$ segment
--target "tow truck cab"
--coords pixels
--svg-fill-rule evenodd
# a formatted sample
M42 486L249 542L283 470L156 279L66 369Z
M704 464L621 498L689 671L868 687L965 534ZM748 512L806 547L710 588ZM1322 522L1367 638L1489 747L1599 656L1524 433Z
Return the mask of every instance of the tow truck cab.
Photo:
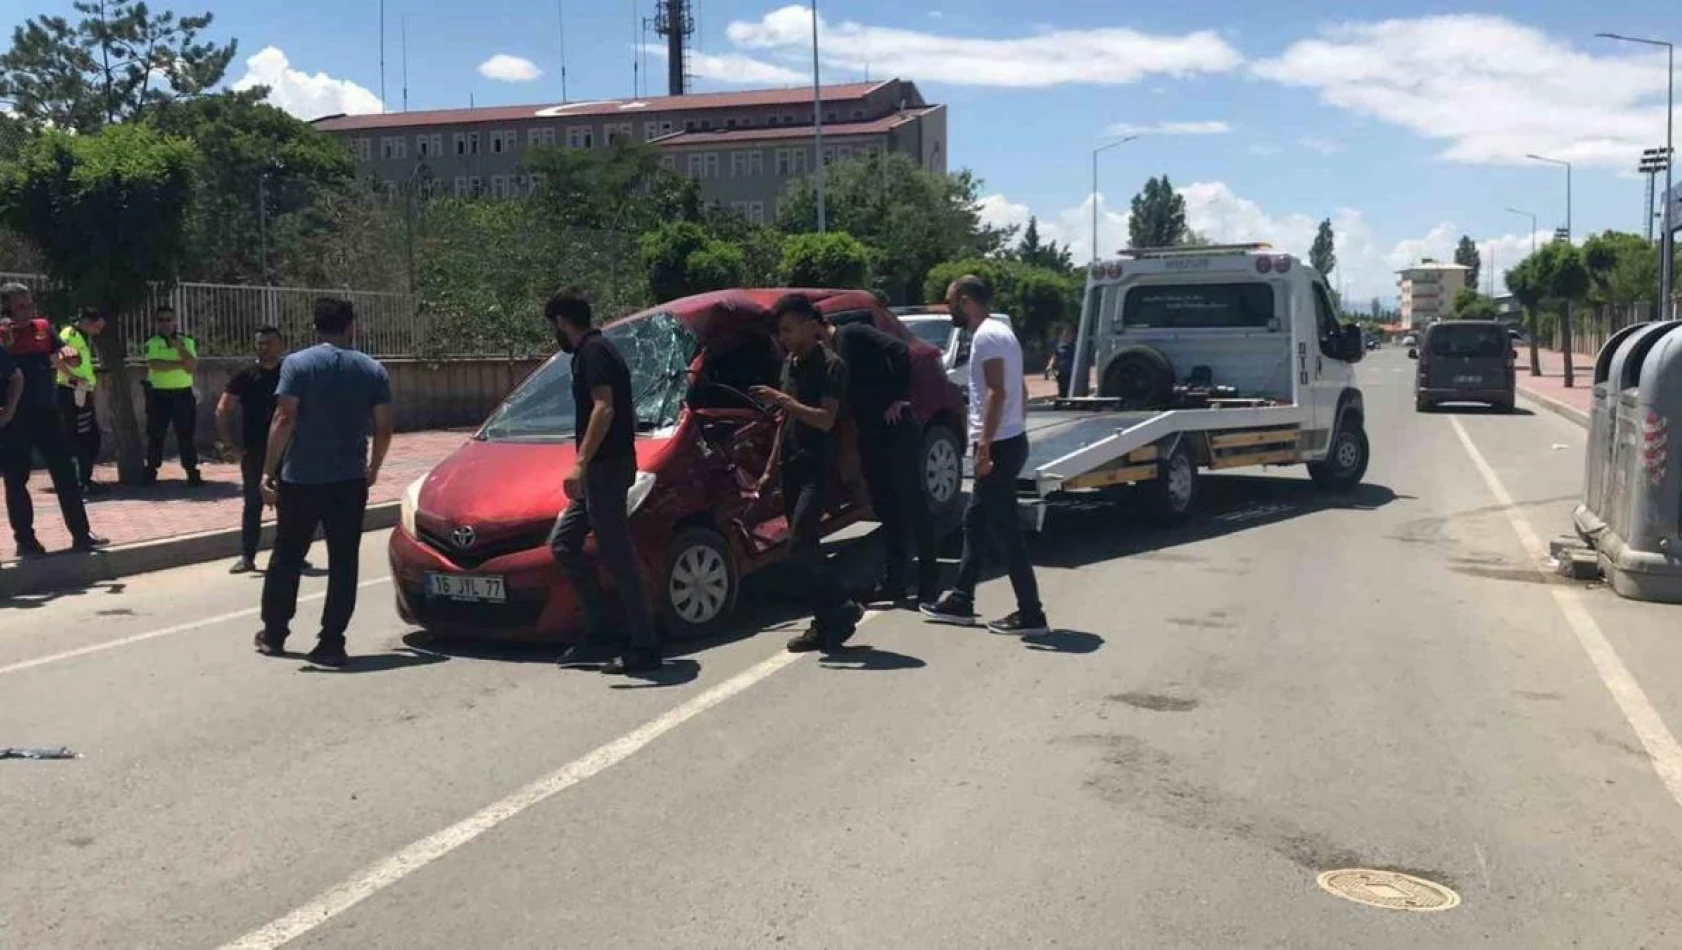
M1259 244L1128 251L1121 259L1095 263L1089 269L1080 333L1094 345L1077 347L1074 396L1087 396L1095 378L1100 400L1119 400L1123 407L1171 409L1187 390L1202 393L1204 400L1298 407L1304 457L1311 461L1323 459L1344 413L1364 411L1353 368L1366 352L1359 327L1341 324L1323 276L1294 257ZM1094 374L1080 364L1087 353L1093 353Z

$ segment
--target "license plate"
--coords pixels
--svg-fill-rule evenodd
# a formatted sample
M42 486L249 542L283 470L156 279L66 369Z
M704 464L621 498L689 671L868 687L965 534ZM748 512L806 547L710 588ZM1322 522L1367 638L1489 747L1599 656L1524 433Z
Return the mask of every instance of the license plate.
M1477 384L1481 384L1483 380L1482 376L1472 375L1459 375L1454 377L1454 383Z
M502 604L506 602L505 578L501 576L428 573L426 577L426 592L429 597L458 601Z

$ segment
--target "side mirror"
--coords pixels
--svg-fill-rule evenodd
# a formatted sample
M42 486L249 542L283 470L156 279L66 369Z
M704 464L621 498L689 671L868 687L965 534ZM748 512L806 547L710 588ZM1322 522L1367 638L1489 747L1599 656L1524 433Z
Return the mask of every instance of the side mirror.
M1407 355L1409 359L1417 360L1419 357L1417 348L1409 348Z
M1508 356L1509 361L1516 361L1519 355L1517 349L1509 349Z
M1354 324L1345 324L1342 331L1342 354L1345 362L1358 362L1364 357L1365 349L1363 335L1359 326Z

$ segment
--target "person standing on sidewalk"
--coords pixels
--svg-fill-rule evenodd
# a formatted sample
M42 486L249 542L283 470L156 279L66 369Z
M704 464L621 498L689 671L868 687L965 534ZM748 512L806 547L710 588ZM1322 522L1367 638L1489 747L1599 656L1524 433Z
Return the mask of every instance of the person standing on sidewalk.
M875 515L883 526L885 562L875 587L860 598L862 603L905 603L907 594L908 541L915 544L918 558L917 603L932 602L939 594L939 572L931 513L923 498L919 460L920 428L911 414L911 360L907 344L865 322L830 328L828 341L847 369L845 407L856 428L862 469Z
M1003 556L1017 602L1017 611L986 626L995 633L1029 635L1049 632L1018 518L1016 480L1026 461L1028 449L1025 424L1026 390L1020 346L1008 324L989 318L990 290L979 277L963 276L948 288L947 301L955 325L971 331L969 429L974 445L974 483L963 518L963 550L956 585L936 603L922 605L922 612L930 621L967 626L975 624L974 596L988 539Z
M813 616L812 626L786 644L790 652L831 651L839 649L853 634L864 610L849 598L833 574L827 570L821 548L822 521L838 449L841 407L848 390L848 366L825 344L821 314L807 296L792 294L782 297L773 307L780 342L788 354L779 388L754 386L751 395L784 411L784 417L776 435L768 470L759 482L762 494L780 465L782 495L789 532L790 562L804 583Z
M10 333L39 332L45 348L14 357L21 386L9 385L5 403L16 408L0 433L0 466L3 470L6 507L20 556L38 556L47 552L34 533L34 505L28 488L35 452L39 452L48 469L64 521L76 551L88 552L108 542L91 531L76 467L57 406L54 360L62 357L54 351L49 330L43 323L36 332L28 329L37 318L31 292L19 283L0 285L0 321Z
M107 320L96 308L84 308L73 325L62 328L58 338L68 352L64 352L57 371L58 404L68 438L75 451L79 477L84 496L96 494L101 488L92 479L101 446L101 434L96 416L94 396L98 381L93 359L92 338L102 334Z
M262 629L255 637L256 650L264 655L281 656L297 604L298 585L305 557L318 525L323 529L328 553L328 587L317 645L307 658L318 666L346 666L345 635L356 605L361 538L369 491L376 482L392 438L393 417L390 379L383 365L351 347L355 313L347 300L325 297L316 301L314 322L321 343L287 357L281 365L274 416L268 435L263 468L263 499L277 508L276 539L262 593Z
M203 479L199 471L195 439L196 433L197 403L193 388L198 356L196 342L192 337L179 332L176 314L170 305L157 307L154 318L155 333L145 341L144 352L148 367L147 388L147 435L146 484L155 484L162 461L166 434L172 429L175 433L180 460L190 486L203 485Z
M598 565L583 554L586 537L594 531L600 563L614 580L628 627L619 655L602 666L602 672L615 675L651 672L663 664L630 535L627 498L637 472L635 449L636 417L629 369L620 351L594 327L591 304L580 292L569 288L554 295L546 302L545 315L563 352L571 354L571 393L575 408L574 437L576 460L562 487L570 502L551 530L549 546L579 601L585 628L584 638L560 657L563 666L595 660L608 641L604 617L605 595L598 576Z
M1071 385L1073 381L1073 368L1076 350L1076 334L1074 328L1065 325L1059 332L1059 339L1055 346L1047 368L1048 372L1055 376L1058 398L1067 398L1071 393Z
M267 451L268 436L274 413L284 347L279 328L264 325L256 333L256 360L237 371L228 382L216 405L215 415L219 438L217 448L220 453L237 455L241 466L243 501L241 527L241 555L229 572L239 574L256 571L255 559L260 539L263 508L262 481ZM241 417L241 438L236 444L232 435L232 417L237 403Z

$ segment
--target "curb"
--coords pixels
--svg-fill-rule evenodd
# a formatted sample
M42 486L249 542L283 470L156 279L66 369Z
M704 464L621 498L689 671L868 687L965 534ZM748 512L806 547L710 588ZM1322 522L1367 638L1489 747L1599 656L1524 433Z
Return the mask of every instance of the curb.
M1540 394L1520 385L1518 388L1521 395L1541 407L1583 427L1588 428L1590 424L1590 418L1588 414L1574 407L1554 398Z
M57 554L29 560L13 562L0 571L0 598L88 587L99 582L172 568L237 557L240 552L240 529L236 527L112 547L92 554ZM395 526L399 519L400 501L369 504L364 518L363 531L381 530ZM260 545L263 550L273 546L274 524L264 524Z

